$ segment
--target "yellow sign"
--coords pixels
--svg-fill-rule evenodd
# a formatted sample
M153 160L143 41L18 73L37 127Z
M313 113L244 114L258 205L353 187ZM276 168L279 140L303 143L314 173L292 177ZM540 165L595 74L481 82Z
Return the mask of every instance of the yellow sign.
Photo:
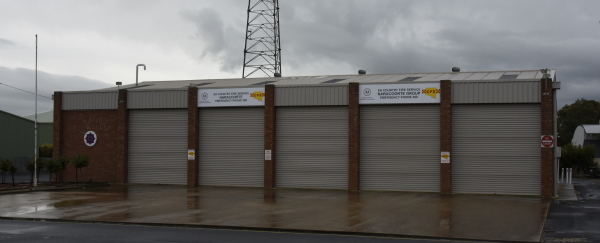
M188 153L187 151L188 156L188 160L195 160L195 150L193 149L188 149Z
M262 102L263 101L263 97L265 97L265 93L260 91L257 91L252 93L249 95L253 98L258 100Z
M450 152L449 152L443 151L445 152L441 152L441 163L450 163Z
M422 93L427 95L435 99L437 99L437 94L441 92L440 89L432 88L426 88L422 90Z

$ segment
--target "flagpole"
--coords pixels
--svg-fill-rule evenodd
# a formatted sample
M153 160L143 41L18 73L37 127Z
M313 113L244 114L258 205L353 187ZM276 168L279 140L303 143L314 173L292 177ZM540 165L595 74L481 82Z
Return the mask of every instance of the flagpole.
M38 155L37 142L37 95L37 69L38 49L38 39L37 34L35 35L36 39L36 49L35 70L35 107L34 138L34 172L33 177L34 187L37 187L38 182L37 179L37 159Z

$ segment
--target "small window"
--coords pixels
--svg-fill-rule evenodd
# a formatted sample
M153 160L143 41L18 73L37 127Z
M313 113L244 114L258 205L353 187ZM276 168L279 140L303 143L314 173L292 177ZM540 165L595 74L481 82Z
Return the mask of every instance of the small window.
M518 74L505 74L503 75L498 79L503 80L512 80L517 79Z
M401 80L399 80L399 82L404 81L414 81L422 77L407 77Z
M346 79L334 79L327 81L321 83L336 83L344 80Z
M252 85L258 85L256 86L261 85L259 86L270 84L278 81L265 81L263 82L262 82L254 84Z

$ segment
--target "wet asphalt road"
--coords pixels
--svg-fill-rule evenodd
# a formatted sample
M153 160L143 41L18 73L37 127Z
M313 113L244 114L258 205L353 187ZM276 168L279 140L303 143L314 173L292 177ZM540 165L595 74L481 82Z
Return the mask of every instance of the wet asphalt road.
M558 202L556 201L551 204L544 229L544 233L543 238L544 242L600 242L600 179L574 179L573 183L579 199L578 201L568 201Z
M430 243L453 242L474 242L472 241L448 240L439 240L358 236L277 232L253 231L217 229L161 227L147 226L84 223L25 221L14 220L0 220L0 242L42 242L47 243L82 242L183 242L280 242L293 243L297 242L358 243L364 242L375 243Z

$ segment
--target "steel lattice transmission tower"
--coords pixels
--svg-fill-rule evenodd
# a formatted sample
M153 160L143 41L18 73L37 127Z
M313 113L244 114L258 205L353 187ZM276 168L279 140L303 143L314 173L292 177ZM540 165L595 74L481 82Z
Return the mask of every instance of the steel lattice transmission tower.
M269 77L281 76L281 55L280 40L279 17L279 7L278 0L248 0L248 10L246 36L244 54L244 61L242 78L246 78L260 70Z

